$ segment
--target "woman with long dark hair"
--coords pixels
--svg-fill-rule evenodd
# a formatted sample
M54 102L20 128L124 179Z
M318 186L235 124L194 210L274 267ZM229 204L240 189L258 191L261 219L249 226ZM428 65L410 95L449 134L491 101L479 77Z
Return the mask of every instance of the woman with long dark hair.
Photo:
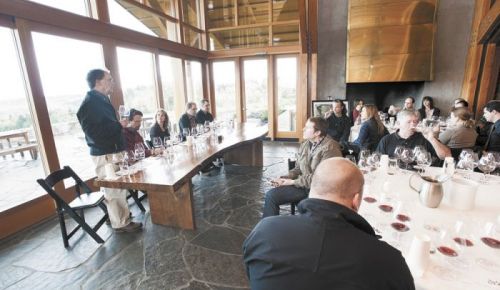
M421 120L426 119L432 119L432 117L439 117L440 115L440 109L434 106L433 99L429 96L425 96L422 100L422 105L420 109L418 110L420 114L420 118Z
M357 152L362 149L374 150L377 146L381 138L389 133L380 119L377 107L371 104L363 106L361 110L361 117L362 123L359 134L356 140L352 144L356 147L352 149Z
M150 129L150 137L152 141L154 137L159 137L163 142L165 137L170 137L170 135L168 127L169 122L169 118L165 110L161 109L160 109L156 112L155 117L155 123Z

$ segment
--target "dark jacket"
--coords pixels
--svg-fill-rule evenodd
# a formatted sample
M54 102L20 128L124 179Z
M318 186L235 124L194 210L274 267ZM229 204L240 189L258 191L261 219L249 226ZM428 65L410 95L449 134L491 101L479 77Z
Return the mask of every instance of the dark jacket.
M184 140L186 136L184 136L183 131L185 128L190 130L194 127L191 126L191 122L188 114L186 113L185 113L180 117L179 124L180 131L179 133L183 136Z
M327 119L329 125L327 130L327 134L333 139L341 144L348 142L350 132L351 124L351 120L345 114L340 117L334 116L336 115L332 113Z
M353 143L358 149L354 151L358 152L360 148L361 149L367 149L373 151L377 146L382 137L388 134L387 130L384 126L384 130L381 134L378 129L377 122L372 118L362 123L359 134L357 138Z
M288 290L317 289L376 289L393 290L415 289L413 279L403 257L399 251L384 242L378 240L371 226L357 213L339 204L324 200L310 198L302 201L299 205L300 216L275 216L262 219L246 239L243 246L244 261L252 290L271 289L275 290L284 289Z
M97 156L119 152L123 150L123 146L122 127L116 116L116 112L110 102L108 97L94 90L90 90L87 94L80 107L77 113L77 116L85 136L87 144L90 148L90 155Z
M158 137L161 138L162 142L164 142L164 138L166 137L170 137L170 134L168 128L165 128L165 131L162 131L160 126L156 121L155 123L150 129L150 138L152 141L154 137Z
M205 123L205 121L212 122L214 118L213 119L213 115L209 112L204 112L204 111L200 109L196 114L196 123L204 125Z
M418 109L418 111L420 115L420 120L421 120L425 119L426 115L425 111L425 107L421 107L423 108ZM440 115L440 109L436 107L433 108L433 112L432 116L434 116L439 117Z

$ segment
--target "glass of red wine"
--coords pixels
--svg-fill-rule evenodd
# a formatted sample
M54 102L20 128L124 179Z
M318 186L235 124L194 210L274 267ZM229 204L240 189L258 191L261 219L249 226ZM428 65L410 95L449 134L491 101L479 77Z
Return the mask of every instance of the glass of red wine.
M496 250L500 250L500 226L498 223L492 222L489 222L485 223L483 232L480 238L481 242L489 248L492 249Z
M394 208L392 212L392 216L393 218L390 224L391 228L394 230L393 235L395 242L394 246L398 248L401 243L402 238L408 236L404 234L409 232L411 228L411 219L408 207L405 203L399 201L394 204Z
M466 230L465 224L461 221L457 221L452 228L444 229L440 230L440 238L437 244L437 251L446 262L450 264L454 268L467 269L470 265L467 256L468 249L472 247L474 244L473 240L470 235L470 231Z

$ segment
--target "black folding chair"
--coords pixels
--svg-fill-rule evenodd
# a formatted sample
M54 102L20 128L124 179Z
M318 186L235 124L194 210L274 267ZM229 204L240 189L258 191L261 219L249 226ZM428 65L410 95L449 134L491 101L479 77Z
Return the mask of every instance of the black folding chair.
M63 169L55 171L44 179L38 179L37 181L40 185L56 202L56 210L59 219L63 241L65 247L69 246L69 239L75 234L77 230L81 228L85 231L98 243L104 243L104 240L97 234L97 230L103 225L108 218L108 214L106 206L104 203L104 192L92 192L88 185L83 182L69 166L65 166ZM75 182L75 199L69 203L65 202L61 196L53 189L54 185L68 178L72 178ZM104 215L97 223L94 227L90 227L85 220L84 211L85 209L97 207L102 209ZM78 224L68 235L67 231L64 216L65 213L72 217Z
M145 191L140 191L142 192L142 196L139 196L139 191L137 190L128 189L129 194L127 196L127 200L131 198L133 199L136 204L142 212L145 212L146 210L142 204L142 200L144 200L147 196L147 192Z

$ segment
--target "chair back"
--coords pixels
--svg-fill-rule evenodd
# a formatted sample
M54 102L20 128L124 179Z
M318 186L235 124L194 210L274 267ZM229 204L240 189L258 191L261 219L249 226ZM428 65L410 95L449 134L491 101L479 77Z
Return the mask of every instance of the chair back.
M92 192L89 186L68 166L64 166L63 169L58 170L51 173L44 179L38 179L37 182L57 201L62 201L62 198L52 189L56 184L68 178L72 178L75 182L75 197L79 197L81 193L90 193Z

